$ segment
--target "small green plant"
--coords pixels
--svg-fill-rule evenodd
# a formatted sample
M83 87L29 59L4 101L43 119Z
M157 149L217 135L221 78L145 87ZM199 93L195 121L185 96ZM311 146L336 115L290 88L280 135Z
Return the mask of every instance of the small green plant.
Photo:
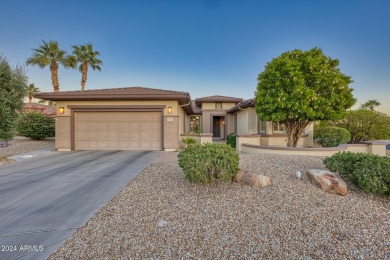
M227 140L226 144L231 146L232 148L236 148L236 135L233 133L231 133L227 135Z
M186 177L190 182L199 183L210 183L218 180L223 181L228 181L233 179L236 175L239 169L239 156L235 149L225 144L218 144L206 143L204 144L198 144L190 146L186 149L181 151L178 156L179 160L179 165L182 169Z
M196 139L189 137L184 138L182 139L182 143L186 145L186 148L197 143Z
M38 112L32 111L33 112L28 112L20 115L19 120L17 126L17 130L20 135L36 140L55 136L55 120L51 117Z
M330 171L337 172L343 177L348 179L364 191L384 195L390 195L390 158L378 156L378 155L360 153L344 152L338 152L332 156L325 158L324 163Z
M314 138L321 146L326 147L332 147L337 146L341 144L346 143L350 140L351 136L349 132L345 129L340 127L330 126L319 126L321 125L314 127Z

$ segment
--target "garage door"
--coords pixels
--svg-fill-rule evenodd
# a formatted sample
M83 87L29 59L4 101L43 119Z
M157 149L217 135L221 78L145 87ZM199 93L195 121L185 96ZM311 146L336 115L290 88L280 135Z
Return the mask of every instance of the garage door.
M162 150L162 112L75 112L74 117L75 123L74 128L75 146L75 150Z

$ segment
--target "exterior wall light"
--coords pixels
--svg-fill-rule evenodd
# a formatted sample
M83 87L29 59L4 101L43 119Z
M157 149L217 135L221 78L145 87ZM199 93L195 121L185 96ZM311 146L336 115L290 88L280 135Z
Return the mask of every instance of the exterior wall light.
M168 114L172 114L172 107L168 107Z
M59 112L60 114L64 114L65 110L65 108L63 107L59 107Z

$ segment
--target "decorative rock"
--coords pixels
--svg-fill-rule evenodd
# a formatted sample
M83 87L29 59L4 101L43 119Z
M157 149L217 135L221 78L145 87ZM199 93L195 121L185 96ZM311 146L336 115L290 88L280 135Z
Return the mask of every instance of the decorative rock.
M163 227L167 225L168 223L168 222L164 220L160 220L158 223L159 228L160 227Z
M270 179L269 177L258 174L249 173L242 170L240 170L240 171L236 176L235 181L240 184L242 185L246 185L256 187L264 187L270 185Z
M301 179L302 177L302 173L300 171L296 171L295 175L297 179Z
M344 195L343 196L347 194L348 190L346 183L339 177L334 173L324 170L311 169L306 172L309 180L326 192L340 195Z

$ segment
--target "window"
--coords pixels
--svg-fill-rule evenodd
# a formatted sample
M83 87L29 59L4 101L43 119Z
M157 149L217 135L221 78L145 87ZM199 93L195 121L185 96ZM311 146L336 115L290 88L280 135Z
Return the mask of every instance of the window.
M190 132L196 133L200 133L200 116L190 116Z
M286 133L285 127L284 124L276 123L274 123L273 126L273 133Z
M266 123L265 121L261 121L259 117L258 120L258 131L259 135L261 133L266 133Z
M215 109L222 109L222 103L215 103Z

